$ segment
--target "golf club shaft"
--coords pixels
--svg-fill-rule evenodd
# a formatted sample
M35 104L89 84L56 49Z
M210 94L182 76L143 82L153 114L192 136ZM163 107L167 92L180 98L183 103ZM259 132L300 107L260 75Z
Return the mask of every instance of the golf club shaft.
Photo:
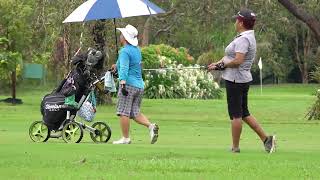
M207 69L207 67L205 66L202 66L198 67L189 67L175 68L165 68L151 69L142 69L145 71L152 71L167 70L178 70L193 69Z

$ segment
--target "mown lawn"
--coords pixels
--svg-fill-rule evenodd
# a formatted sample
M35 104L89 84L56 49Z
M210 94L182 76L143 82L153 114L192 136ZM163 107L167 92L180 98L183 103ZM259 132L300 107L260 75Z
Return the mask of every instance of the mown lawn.
M41 98L47 91L39 87L18 91L18 97L23 99L24 104L15 106L0 103L0 179L120 179L175 179L270 179L320 179L320 133L320 121L307 121L304 117L315 97L312 95L318 87L317 85L281 85L277 86L265 86L261 96L259 86L253 86L250 92L250 103L251 112L261 123L267 132L276 134L278 139L278 149L276 153L270 155L265 153L262 144L254 133L245 125L241 142L241 154L233 154L228 151L231 142L229 122L227 114L225 98L221 100L144 100L142 111L152 120L160 125L160 134L159 141L153 145L149 144L149 138L147 129L133 123L131 129L132 145L111 145L112 141L120 137L119 125L114 106L99 106L96 120L105 121L112 127L113 133L111 139L108 144L96 144L92 142L87 131L84 138L80 144L66 144L60 139L51 139L46 143L35 144L29 139L28 132L29 126L33 121L41 119L39 108ZM6 98L9 94L0 94L0 99Z

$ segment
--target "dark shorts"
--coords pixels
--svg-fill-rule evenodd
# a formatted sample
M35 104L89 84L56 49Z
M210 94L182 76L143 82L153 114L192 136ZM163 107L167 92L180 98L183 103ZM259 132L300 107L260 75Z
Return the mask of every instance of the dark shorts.
M248 108L248 94L250 83L236 83L229 81L226 80L226 90L227 96L228 112L231 120L233 120L233 118L244 118L251 115L250 114Z
M120 86L119 89L118 94L117 113L118 116L126 116L132 119L133 119L138 116L140 112L140 108L143 96L144 90L139 88L133 87L128 85L127 84L126 89L128 92L128 96L124 96L121 91Z

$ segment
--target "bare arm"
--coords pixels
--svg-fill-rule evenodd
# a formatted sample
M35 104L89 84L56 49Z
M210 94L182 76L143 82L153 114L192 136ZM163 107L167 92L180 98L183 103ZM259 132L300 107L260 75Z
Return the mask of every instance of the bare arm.
M245 54L241 53L238 53L237 51L235 59L229 62L230 63L225 63L225 67L230 68L237 68L244 62L245 58Z
M227 68L237 68L243 63L245 58L245 54L241 53L236 53L236 57L233 60L225 62L225 61L222 60L225 58L223 58L219 61L215 63L213 63L208 66L208 70L215 70L220 69L216 67L219 66L219 63L225 63L221 65L225 68L222 69Z

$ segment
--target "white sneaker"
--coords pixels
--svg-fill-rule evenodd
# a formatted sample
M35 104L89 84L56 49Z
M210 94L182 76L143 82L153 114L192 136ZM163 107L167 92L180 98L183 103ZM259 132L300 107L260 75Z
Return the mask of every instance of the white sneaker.
M130 138L128 138L122 137L122 138L116 141L113 141L113 144L131 144L131 142Z
M154 144L157 140L159 135L158 134L159 128L157 124L151 124L149 127L150 136L151 140L151 144Z

